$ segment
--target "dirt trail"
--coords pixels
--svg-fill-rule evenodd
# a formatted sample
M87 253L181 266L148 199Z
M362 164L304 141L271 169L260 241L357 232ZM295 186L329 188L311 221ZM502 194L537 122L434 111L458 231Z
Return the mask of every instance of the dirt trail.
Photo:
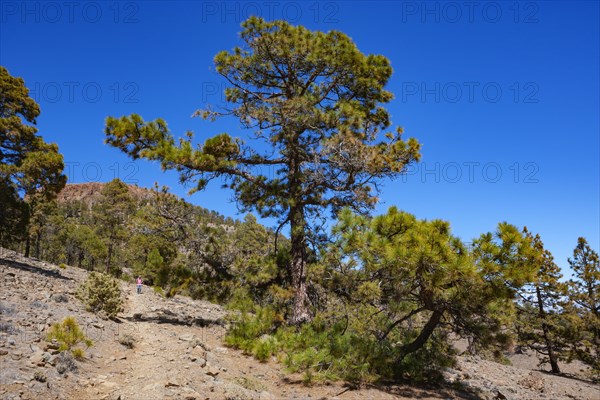
M119 315L120 322L116 331L112 333L112 341L98 343L96 349L98 356L88 366L95 375L84 388L82 398L133 399L204 398L197 390L204 391L201 385L205 383L206 373L194 354L205 351L192 348L192 342L204 336L204 328L191 326L181 326L139 320L154 311L157 307L166 306L165 300L147 290L141 295L135 294L132 284L123 288L131 293L127 295L123 313ZM129 349L119 342L126 337L133 338L133 348Z

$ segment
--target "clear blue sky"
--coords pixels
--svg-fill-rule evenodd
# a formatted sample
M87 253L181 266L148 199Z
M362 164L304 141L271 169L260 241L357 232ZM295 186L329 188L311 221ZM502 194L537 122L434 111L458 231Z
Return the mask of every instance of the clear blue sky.
M252 13L270 19L285 19L317 30L340 30L350 35L363 52L383 54L390 59L395 71L388 88L397 95L389 107L394 122L423 143L423 162L411 170L408 176L386 184L376 213L395 205L422 218L442 218L450 221L456 234L467 240L494 229L497 223L505 220L539 233L561 267L565 267L578 236L585 236L597 251L599 247L599 152L599 70L599 6L597 1L533 2L308 1L304 2L179 2L169 1L76 2L3 1L0 5L0 61L13 75L23 77L43 111L37 125L45 139L58 143L67 163L70 182L106 181L118 176L125 181L149 187L156 181L194 203L239 219L229 192L221 190L218 184L189 198L173 173L162 174L158 165L143 161L133 164L117 150L103 144L104 118L139 112L147 121L162 116L176 135L192 129L200 140L222 131L242 136L235 121L208 123L191 117L192 112L206 104L220 104L223 81L213 70L213 55L238 44L239 23Z

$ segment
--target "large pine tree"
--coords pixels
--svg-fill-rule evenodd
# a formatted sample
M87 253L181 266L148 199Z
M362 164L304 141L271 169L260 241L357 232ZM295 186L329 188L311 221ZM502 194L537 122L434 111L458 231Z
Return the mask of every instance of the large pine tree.
M0 221L0 244L5 245L16 240L27 237L26 255L29 255L29 233L25 232L29 218L34 212L37 204L54 198L66 183L66 176L62 174L64 167L63 156L59 153L57 144L47 143L37 133L36 120L40 113L39 105L31 98L22 78L12 77L5 67L0 66L0 189L1 194Z
M289 224L291 237L291 258L289 274L294 292L292 323L301 323L311 318L307 290L306 248L313 224L327 208L335 212L345 206L362 211L375 206L380 180L401 174L407 165L419 158L419 143L413 139L402 141L400 129L385 133L384 140L378 141L378 137L391 126L390 115L382 106L394 97L384 88L392 73L389 60L380 55L366 55L361 53L349 37L338 31L323 32L311 31L301 26L292 26L285 21L265 22L262 18L252 17L242 24L241 38L244 44L232 50L220 52L215 58L216 71L229 83L224 95L231 108L224 112L199 111L198 115L211 119L229 115L238 118L255 146L248 145L241 139L223 133L209 139L201 146L193 146L190 133L187 139L175 140L162 119L147 123L138 115L106 119L107 142L135 158L141 157L160 161L163 168L179 170L183 181L193 181L197 190L203 189L213 179L222 178L244 210L255 210L263 217L277 217L282 225Z

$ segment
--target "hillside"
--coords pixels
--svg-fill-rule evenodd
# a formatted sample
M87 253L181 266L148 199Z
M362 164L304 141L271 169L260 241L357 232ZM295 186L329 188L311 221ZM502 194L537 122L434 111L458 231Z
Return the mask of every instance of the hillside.
M235 260L241 260L242 254L266 254L271 249L274 236L271 230L257 223L254 218L248 217L243 221L227 218L216 212L191 204L176 196L166 192L141 188L115 180L108 183L68 184L54 202L44 205L35 218L36 233L31 239L31 256L58 264L64 263L90 270L110 270L113 275L119 276L124 273L142 275L148 283L170 292L191 295L196 298L211 298L227 296L229 288L201 285L210 280L219 282L231 275ZM260 237L265 237L250 249L240 248L239 243L243 238ZM12 248L25 254L25 242Z
M89 182L87 183L67 184L57 196L57 201L62 203L72 201L82 201L88 204L94 204L98 199L102 190L106 184L101 182ZM151 190L134 185L128 185L129 192L134 199L139 200L148 199L152 197L153 193Z
M287 374L281 366L273 360L263 364L235 350L224 347L222 340L226 329L225 312L221 306L180 296L166 299L148 290L136 296L133 283L121 282L126 306L115 321L101 319L87 311L75 297L76 288L86 277L87 271L69 266L63 269L48 263L22 257L11 251L0 248L0 280L2 285L0 299L1 338L0 343L0 395L2 399L290 399L405 399L409 398L444 399L506 398L511 399L594 399L600 398L600 386L581 381L470 357L460 357L458 367L445 373L448 380L458 382L448 387L419 387L400 385L360 388L349 388L340 383L307 387L302 384L300 376ZM74 316L95 344L86 351L86 359L77 362L77 371L60 374L57 370L58 351L44 340L50 325L67 316ZM119 342L125 336L133 337L134 347L130 350Z
M66 204L74 202L80 202L91 208L101 197L102 190L106 187L107 183L101 182L89 182L85 183L69 183L59 192L56 200L60 204ZM127 184L128 193L138 207L155 198L159 192L148 188L142 187L132 184ZM190 204L191 207L206 214L210 214L214 218L218 218L222 224L231 225L235 222L231 219L228 219L214 211L209 210L202 207ZM184 200L172 194L166 194L172 198L182 201Z

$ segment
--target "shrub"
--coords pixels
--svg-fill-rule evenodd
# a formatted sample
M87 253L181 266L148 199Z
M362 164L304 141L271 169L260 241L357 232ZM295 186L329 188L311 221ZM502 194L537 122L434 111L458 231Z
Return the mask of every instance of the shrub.
M255 344L252 352L257 359L262 362L266 362L273 355L277 354L278 350L278 345L277 341L273 336L265 335L259 339Z
M101 273L91 272L86 280L79 288L77 295L86 305L87 310L96 313L103 311L110 318L114 318L121 310L122 303L120 286L117 280L108 275Z
M43 371L36 371L34 374L34 379L37 381L42 382L46 382L47 378Z
M443 334L435 334L423 348L398 362L401 345L414 339L414 335L399 329L390 334L387 339L379 340L373 335L368 335L368 328L363 321L335 318L330 315L318 314L313 321L300 327L281 325L279 314L270 306L261 306L241 300L234 307L245 310L237 313L225 339L226 345L240 349L263 362L274 356L284 363L289 371L303 373L303 382L308 385L318 382L341 380L361 384L382 380L405 378L415 381L434 381L440 378L439 369L453 365L453 350L447 343Z
M131 349L134 347L135 340L133 336L131 334L127 333L125 333L125 334L119 337L119 343L128 348Z
M162 297L164 297L164 292L162 288L163 287L157 286L153 286L153 290L154 292Z
M74 348L79 344L83 344L88 348L93 345L93 342L87 338L73 317L66 317L62 323L56 323L51 326L46 339L48 341L56 340L59 344L59 351L66 352L64 351L69 351L77 358L83 358L84 354L83 350L80 348Z
M57 294L52 295L52 299L57 302L61 303L66 302L68 302L68 298L65 294L61 293Z
M127 272L123 272L120 277L121 280L128 283L131 283L134 279L131 274Z
M258 352L263 353L262 358L267 359L271 354L265 356L265 346L260 343L261 336L267 335L273 331L279 318L277 314L272 308L266 307L254 306L252 312L242 312L238 315L233 316L234 320L232 326L225 339L226 344L232 347L241 349L248 354L255 354Z
M59 263L59 268L62 269L66 269L66 264L62 263L60 265Z
M85 354L85 352L80 348L75 348L71 350L71 354L72 354L74 358L80 360L84 358Z

